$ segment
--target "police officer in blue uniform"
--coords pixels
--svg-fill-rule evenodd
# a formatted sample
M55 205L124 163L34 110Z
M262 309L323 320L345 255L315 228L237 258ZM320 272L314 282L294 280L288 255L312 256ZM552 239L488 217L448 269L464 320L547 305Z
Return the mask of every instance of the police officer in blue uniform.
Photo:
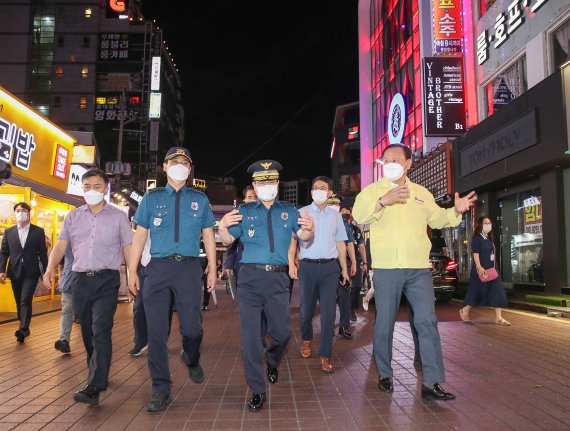
M233 243L235 239L240 238L244 246L238 280L238 295L240 310L240 326L246 379L253 393L248 405L249 411L258 411L262 408L266 398L266 385L263 373L263 360L264 350L261 339L260 325L262 312L266 314L268 331L272 341L266 350L267 374L268 381L273 384L278 381L278 365L291 334L291 319L289 305L288 250L294 233L307 242L314 236L314 221L307 213L300 215L294 206L288 203L277 201L280 164L272 160L262 160L251 165L248 169L248 173L252 174L254 187L258 197L257 202L245 204L227 214L220 220L218 231L220 238L225 245Z
M185 186L192 164L189 151L181 147L173 147L167 152L163 166L168 178L167 187L148 190L142 200L132 220L138 225L134 236L132 252L129 261L129 288L134 297L138 292L139 282L136 271L149 229L151 242L151 259L145 269L145 284L142 292L148 327L148 364L152 380L152 396L145 409L150 412L162 411L171 402L169 358L167 347L170 303L173 297L179 319L183 346L180 357L189 370L190 379L196 383L204 382L204 373L199 363L200 355L199 350L203 335L200 302L202 290L201 280L203 272L199 259L201 235L205 246L209 269L207 283L210 291L214 289L216 280L216 248L213 228L215 221L207 198L203 193Z

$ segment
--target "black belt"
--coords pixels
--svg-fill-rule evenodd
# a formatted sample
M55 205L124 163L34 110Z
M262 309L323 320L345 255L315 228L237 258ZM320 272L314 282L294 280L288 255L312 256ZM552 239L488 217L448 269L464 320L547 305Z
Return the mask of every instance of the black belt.
M93 277L105 274L111 272L118 272L118 270L108 269L103 269L99 270L91 270L83 272L78 272L78 274L89 277Z
M257 269L272 272L287 272L289 267L285 266L271 265L251 264L246 264L248 263L242 265L250 267Z
M306 262L310 263L323 264L338 260L336 259L338 258L320 259L312 259L304 258L300 260Z
M199 258L195 256L183 256L178 254L174 254L174 255L167 256L159 259L165 259L177 261L187 261L196 260Z

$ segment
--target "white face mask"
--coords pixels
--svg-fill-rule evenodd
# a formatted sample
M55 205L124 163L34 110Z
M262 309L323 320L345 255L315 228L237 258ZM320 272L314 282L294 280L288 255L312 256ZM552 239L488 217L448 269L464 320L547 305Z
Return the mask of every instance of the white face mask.
M318 205L322 204L327 201L328 196L326 195L328 195L327 191L323 190L312 190L311 193L312 198L314 202Z
M181 164L176 164L178 165L173 165L168 168L167 170L167 174L169 178L176 182L186 181L188 177L190 172L189 168Z
M384 164L383 167L383 171L384 177L385 177L391 181L395 181L401 178L404 174L404 168L401 164L393 162L392 162Z
M28 213L26 212L16 212L15 215L16 220L19 222L24 222L28 220Z
M103 201L104 197L104 194L95 190L90 190L84 193L84 198L87 204L90 205L96 205Z
M274 199L277 195L278 191L278 185L276 184L271 184L269 185L257 186L257 190L256 190L258 197L261 201L270 201Z
M340 206L336 205L329 205L329 207L333 209L337 212L341 211L340 210Z
M483 233L488 234L492 229L492 224L483 224L483 225L482 229Z

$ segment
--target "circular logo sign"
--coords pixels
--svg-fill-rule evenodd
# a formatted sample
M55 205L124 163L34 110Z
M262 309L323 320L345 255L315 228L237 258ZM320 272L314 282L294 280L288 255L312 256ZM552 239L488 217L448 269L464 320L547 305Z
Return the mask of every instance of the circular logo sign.
M406 118L406 113L404 99L401 93L396 93L391 101L388 113L388 135L390 144L401 144L405 128Z

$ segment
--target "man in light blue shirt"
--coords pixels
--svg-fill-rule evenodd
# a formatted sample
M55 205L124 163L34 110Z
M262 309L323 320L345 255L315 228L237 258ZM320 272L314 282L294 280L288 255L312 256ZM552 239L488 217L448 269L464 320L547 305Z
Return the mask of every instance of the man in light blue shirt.
M340 213L327 205L327 200L332 194L332 181L326 177L320 176L313 179L311 192L313 200L312 204L299 210L303 214L307 211L314 221L315 229L314 237L307 241L299 239L300 261L298 276L301 294L301 309L300 316L302 333L301 354L302 358L309 358L312 353L312 343L313 335L312 320L318 299L320 305L321 339L320 344L321 370L329 374L334 372L334 368L330 362L334 332L334 326L336 311L336 303L337 289L340 271L344 282L350 280L347 269L346 258L346 245L347 235ZM297 276L295 266L290 263L290 268L293 268L293 275Z

